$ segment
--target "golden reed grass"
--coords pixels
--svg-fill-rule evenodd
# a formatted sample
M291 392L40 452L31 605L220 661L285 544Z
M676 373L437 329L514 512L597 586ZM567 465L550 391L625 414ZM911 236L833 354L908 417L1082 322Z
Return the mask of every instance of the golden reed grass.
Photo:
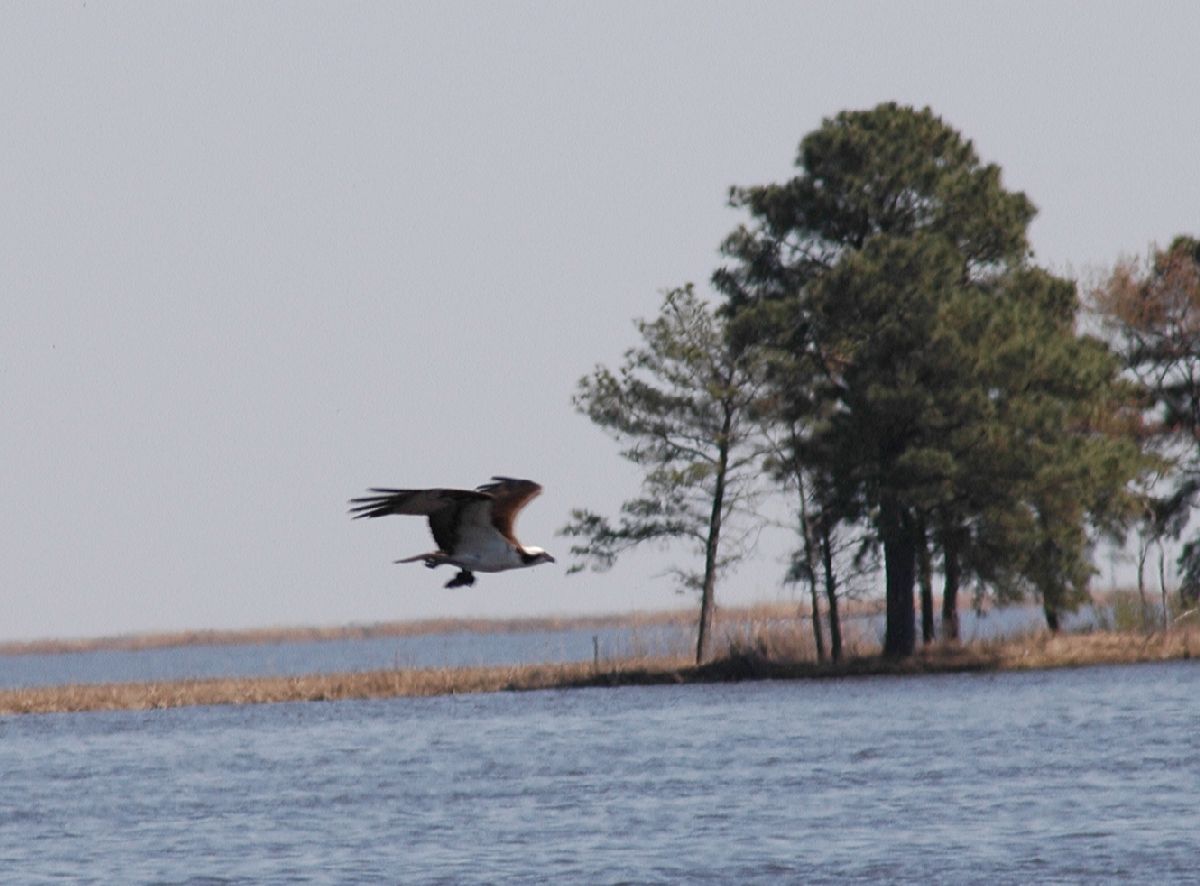
M397 669L298 676L218 678L132 683L80 684L0 690L0 714L94 711L99 710L145 710L198 705L275 703L424 696L560 688L597 683L598 669L590 663L401 670ZM663 674L682 663L666 659L646 659L630 665L628 669ZM606 664L602 672L606 679L622 683L623 666Z
M324 701L607 686L738 681L750 679L788 679L1015 670L1190 659L1200 647L1200 630L1192 628L1154 634L1106 633L1055 636L1045 633L1000 641L982 641L966 645L936 644L907 659L887 659L875 654L853 654L837 665L796 657L797 648L786 650L765 632L748 645L736 639L722 656L701 666L690 664L686 658L635 658L581 663L513 666L392 670L285 677L226 678L137 683L89 684L0 690L0 714L157 709L185 706Z

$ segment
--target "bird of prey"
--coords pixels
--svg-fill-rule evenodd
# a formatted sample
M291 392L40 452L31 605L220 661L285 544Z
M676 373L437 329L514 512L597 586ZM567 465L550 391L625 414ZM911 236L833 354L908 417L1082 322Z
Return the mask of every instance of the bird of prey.
M426 516L437 547L435 551L394 561L400 563L423 561L430 569L447 563L461 569L444 587L450 588L473 585L476 572L496 572L554 562L554 558L541 547L521 545L514 533L515 519L520 510L541 492L541 486L533 481L499 476L473 490L453 489L403 489L371 488L370 495L350 500L353 518L386 516L392 514Z

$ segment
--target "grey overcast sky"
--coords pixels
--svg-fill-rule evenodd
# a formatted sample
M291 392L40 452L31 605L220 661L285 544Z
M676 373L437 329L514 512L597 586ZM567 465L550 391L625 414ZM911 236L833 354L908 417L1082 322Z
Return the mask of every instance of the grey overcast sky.
M576 505L612 512L638 485L615 445L569 406L576 379L636 342L632 319L654 314L663 289L694 280L705 293L722 237L743 219L725 204L728 187L790 177L798 141L826 116L891 100L935 109L1041 209L1031 231L1037 261L1061 272L1084 273L1200 226L1199 4L1191 2L731 2L119 3L76 1L0 5L0 640L197 628L343 623L439 616L606 612L685 605L661 573L669 554L641 553L605 575L564 576L567 541L554 535ZM372 485L475 485L496 472L536 478L546 489L520 520L520 536L560 554L560 565L481 578L473 590L442 590L449 573L390 563L430 545L422 520L349 521L345 500ZM780 599L782 539L764 538L760 557L721 587L719 603Z

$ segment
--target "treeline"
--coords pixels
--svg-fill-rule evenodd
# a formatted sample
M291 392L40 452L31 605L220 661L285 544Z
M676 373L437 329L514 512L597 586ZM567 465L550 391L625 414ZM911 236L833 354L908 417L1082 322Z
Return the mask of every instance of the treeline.
M578 509L562 532L575 538L576 567L607 568L623 551L646 542L683 539L693 544L697 561L676 571L682 586L700 591L697 661L705 657L717 578L745 555L765 495L789 495L797 540L787 580L804 582L828 621L813 618L819 654L840 658L838 599L859 575L884 572L887 610L885 654L903 657L914 653L919 628L926 643L935 637L934 582L940 575L943 633L957 639L959 598L966 589L1006 602L1032 598L1041 603L1050 629L1088 597L1092 550L1101 537L1120 542L1134 528L1144 544L1185 535L1200 483L1200 242L1182 236L1146 263L1124 261L1088 292L1033 263L1027 233L1036 208L1024 194L1004 189L999 166L982 163L971 143L928 109L883 104L869 110L839 113L800 141L795 177L783 183L731 189L730 201L746 218L721 244L725 261L710 278L722 301L713 307L687 286L667 292L657 317L636 323L640 339L615 371L601 366L580 381L573 404L621 443L623 456L643 469L642 490L613 518ZM1200 537L1182 546L1183 594L1200 588Z

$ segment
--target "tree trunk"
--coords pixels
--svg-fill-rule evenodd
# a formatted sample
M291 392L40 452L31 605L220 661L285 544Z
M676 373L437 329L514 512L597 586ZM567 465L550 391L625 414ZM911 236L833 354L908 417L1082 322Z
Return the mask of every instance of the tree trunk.
M1048 628L1052 633L1057 634L1061 628L1060 612L1048 602L1043 601L1043 608Z
M810 587L811 608L814 640L818 662L824 663L826 659L823 631L821 624L821 615L819 606L820 600L816 576L812 575L809 585Z
M705 571L702 586L701 603L695 661L697 665L702 664L706 654L711 627L715 579L715 553L719 536L720 516L714 516L710 523L710 529L706 549ZM717 505L714 497L714 512Z
M823 565L830 631L831 655L833 663L840 663L842 655L842 640L837 595L837 580L833 569L832 540L828 521L822 520L820 528L820 543Z
M1162 628L1164 632L1169 628L1169 614L1166 575L1165 558L1165 549L1160 536L1157 540L1158 552L1158 572L1161 596L1162 614Z
M726 407L718 453L718 460L708 534L706 542L704 575L702 587L701 606L696 651L696 665L702 664L706 653L711 627L718 552L723 510L723 502L729 451L728 441L732 424L732 412Z
M1145 586L1145 566L1149 551L1150 542L1147 538L1147 534L1144 532L1139 535L1137 542L1136 573L1137 588L1141 605L1142 628L1148 631L1150 620L1150 613Z
M882 498L879 518L885 558L886 598L886 622L884 656L895 658L911 656L915 650L914 588L916 567L916 546L910 520L890 493Z
M942 604L942 626L944 639L956 643L960 638L960 629L957 599L961 577L957 546L949 532L944 543L944 586Z
M921 613L922 635L923 645L929 645L935 640L935 615L932 588L932 564L927 531L926 533L923 520L919 525L917 540L918 571L921 597Z
M808 514L807 501L803 480L800 479L800 504L801 526L803 537L805 564L810 591L813 633L818 662L824 662L826 657L825 652L824 637L821 625L814 539L814 526Z

